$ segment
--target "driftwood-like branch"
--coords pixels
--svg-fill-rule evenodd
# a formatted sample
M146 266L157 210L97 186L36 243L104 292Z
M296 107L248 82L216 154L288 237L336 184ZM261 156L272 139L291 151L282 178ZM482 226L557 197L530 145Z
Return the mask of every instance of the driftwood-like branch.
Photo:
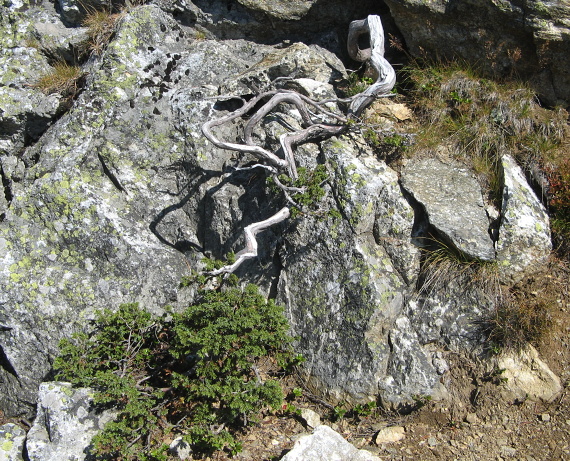
M257 257L258 253L258 244L256 238L256 234L274 225L282 222L290 216L290 211L288 207L284 207L274 215L266 220L248 225L244 230L244 234L246 242L246 247L238 253L236 255L236 259L234 263L213 271L212 270L211 275L219 275L225 273L232 273L247 259Z
M380 95L388 94L393 88L396 82L396 75L394 69L384 57L385 50L384 41L384 33L380 16L372 15L363 20L354 21L350 24L348 38L348 51L350 56L355 60L361 62L368 62L377 75L376 81L362 93L355 96L350 106L350 113L357 117ZM370 48L362 50L358 48L358 37L368 32L370 39Z
M203 135L217 147L253 155L263 164L267 164L266 170L271 172L275 183L282 191L288 203L292 206L296 205L292 194L303 192L304 188L293 188L284 186L278 179L278 174L286 171L292 180L298 179L294 152L294 148L305 143L318 141L342 134L350 128L368 106L377 98L387 95L393 88L396 80L395 71L384 57L384 33L380 17L372 15L363 20L353 21L350 25L348 39L348 50L350 57L359 62L367 62L376 74L376 81L362 93L342 100L331 99L318 102L291 90L279 89L263 92L245 103L238 109L220 118L208 121L202 127ZM281 135L280 142L283 157L255 144L253 138L253 130L262 120L280 104L291 104L298 110L302 120L302 129ZM244 230L246 247L236 255L235 262L209 273L215 275L232 273L247 259L257 257L258 253L257 234L271 226L285 221L290 215L289 207L284 207L273 216L263 221L249 225ZM262 101L266 101L251 117L244 127L243 143L221 141L214 133L212 129L244 116ZM324 107L327 102L339 102L350 103L347 114L336 113ZM357 39L364 34L370 34L370 48L360 50Z

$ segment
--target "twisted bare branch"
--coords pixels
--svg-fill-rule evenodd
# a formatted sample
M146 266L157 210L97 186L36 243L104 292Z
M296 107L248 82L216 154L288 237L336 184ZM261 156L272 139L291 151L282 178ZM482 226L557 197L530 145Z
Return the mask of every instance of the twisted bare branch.
M380 95L388 94L393 88L396 82L396 76L395 71L388 61L384 57L385 50L384 41L384 33L382 23L380 17L375 15L370 15L366 19L358 21L354 21L350 24L348 38L348 51L351 58L360 62L368 61L371 67L377 75L376 81L362 93L354 97L350 107L350 113L357 117ZM358 48L358 37L366 33L370 34L370 48L362 50Z
M294 193L303 193L303 188L287 187L279 181L278 174L285 171L294 180L298 179L294 150L296 146L337 136L348 130L353 123L376 98L387 95L395 85L396 78L394 69L384 57L384 33L380 17L373 15L359 21L354 21L350 24L348 39L348 52L351 57L360 62L367 62L376 74L376 81L362 93L346 99L330 99L318 102L291 90L281 89L266 91L246 102L238 109L220 118L203 123L202 130L205 137L217 147L254 155L260 162L268 164L266 170L271 172L275 183L281 190L290 206L295 206ZM280 104L291 104L298 110L302 120L302 129L281 135L280 140L282 157L256 144L253 139L253 130L262 120ZM257 257L258 253L257 234L271 226L285 221L291 214L287 206L266 220L247 226L244 230L246 247L236 255L235 262L212 272L211 275L229 274L233 272L247 259ZM219 140L213 132L213 128L223 125L245 115L259 103L267 100L248 121L244 128L243 144ZM340 114L327 109L324 105L330 102L350 102L347 114ZM360 50L357 39L364 34L370 34L370 48Z
M218 275L226 273L233 273L245 260L257 257L258 253L258 244L255 236L260 232L274 225L282 222L290 216L290 211L288 207L284 207L278 212L269 218L263 221L251 224L245 227L244 232L246 243L246 247L238 253L236 255L236 259L234 263L213 271L212 270L211 275Z

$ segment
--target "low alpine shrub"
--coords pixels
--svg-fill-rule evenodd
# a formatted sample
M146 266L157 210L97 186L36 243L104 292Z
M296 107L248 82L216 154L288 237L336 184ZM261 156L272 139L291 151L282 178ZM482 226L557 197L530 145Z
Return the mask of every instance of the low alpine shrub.
M277 376L283 373L293 357L290 346L289 328L281 307L263 297L253 284L244 289L236 288L202 292L197 302L182 312L158 319L140 309L137 304L122 304L116 312L105 310L97 312L92 335L81 333L60 342L61 351L54 364L58 379L69 381L78 386L87 386L94 390L93 403L98 409L113 408L118 414L92 442L92 453L95 459L109 459L154 461L167 459L167 442L180 435L191 445L194 453L209 453L222 449L235 454L241 447L234 434L241 428L256 420L261 411L268 407L280 408L283 395Z

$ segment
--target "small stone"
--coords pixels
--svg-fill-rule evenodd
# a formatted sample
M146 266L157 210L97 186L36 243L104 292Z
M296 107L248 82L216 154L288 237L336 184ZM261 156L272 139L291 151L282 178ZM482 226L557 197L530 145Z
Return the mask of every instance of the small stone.
M548 413L544 413L540 415L540 417L541 421L546 422L547 422L551 421L551 417Z
M405 437L405 431L403 427L399 426L390 426L392 427L387 427L379 431L375 438L375 442L378 446L383 443L390 443L397 442L401 440Z
M505 458L510 457L516 457L517 452L516 449L509 446L501 446L500 449L501 456Z
M189 459L191 455L191 449L189 444L185 441L184 441L182 437L178 437L172 441L172 442L169 446L169 452L175 457L179 459L184 460Z
M307 426L311 428L315 428L321 425L321 422L319 414L312 410L307 408L305 408L301 410L301 417L305 422Z
M437 444L437 440L434 436L430 436L428 439L428 445L431 447L435 447Z
M470 424L475 424L479 421L477 416L476 413L468 413L465 418L465 421Z
M8 423L0 426L0 461L19 461L23 460L22 453L26 435L25 431L20 427L12 423Z
M326 425L321 425L314 430L312 435L307 435L298 439L293 447L281 460L284 461L306 461L329 460L373 461L380 461L380 459L368 451L358 449L347 441L339 434Z

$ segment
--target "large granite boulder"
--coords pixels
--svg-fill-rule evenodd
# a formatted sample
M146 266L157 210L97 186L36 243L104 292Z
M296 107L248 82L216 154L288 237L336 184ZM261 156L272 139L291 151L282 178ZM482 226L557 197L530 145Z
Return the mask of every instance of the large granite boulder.
M175 301L180 276L188 271L184 256L171 245L164 244L152 224L164 209L181 202L181 186L172 165L183 160L184 140L170 120L166 103L152 103L153 93L158 97L160 88L145 85L151 73L147 68L157 62L155 72L171 68L176 62L174 52L187 46L175 41L181 32L175 23L154 6L135 10L127 17L104 58L92 69L88 87L72 109L18 159L27 167L11 185L11 203L0 225L0 270L2 274L0 303L1 343L6 365L2 370L1 406L9 415L32 412L37 386L49 372L59 339L83 327L95 308L114 307L123 302L139 301L151 310ZM152 112L158 105L165 112L161 117ZM148 50L154 44L155 52Z

